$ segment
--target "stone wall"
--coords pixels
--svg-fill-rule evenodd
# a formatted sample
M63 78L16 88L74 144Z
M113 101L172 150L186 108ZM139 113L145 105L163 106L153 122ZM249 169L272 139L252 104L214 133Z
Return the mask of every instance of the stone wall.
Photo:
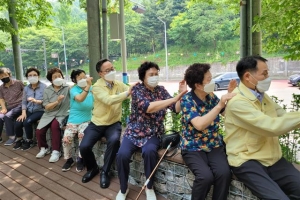
M185 165L163 159L158 168L155 174L155 181L154 183L155 191L159 193L168 199L173 200L191 200L191 187L194 180L194 176L190 170ZM132 157L132 161L130 165L130 175L129 180L130 184L135 185L142 187L146 180L144 173L144 169L143 160L140 152L135 152ZM240 182L236 180L232 180L228 197L227 200L241 200L245 199L250 200L254 200L258 199ZM100 167L103 165L104 155L106 147L105 142L99 141L94 147L93 149L97 162ZM111 171L111 175L117 177L116 165L114 165ZM208 195L207 200L210 200L213 189L213 187Z

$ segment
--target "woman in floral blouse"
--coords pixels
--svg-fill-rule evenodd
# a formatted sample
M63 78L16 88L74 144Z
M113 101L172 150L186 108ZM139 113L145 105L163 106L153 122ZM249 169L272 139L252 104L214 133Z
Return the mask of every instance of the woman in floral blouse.
M147 180L157 163L158 157L157 151L160 144L160 135L164 133L164 127L163 122L167 109L178 112L180 108L179 105L179 101L186 92L186 85L184 81L179 82L179 92L181 93L174 97L171 96L163 86L158 86L159 72L159 68L157 64L152 62L144 62L138 69L139 78L142 82L134 86L132 90L132 95L131 112L128 125L125 131L122 143L117 155L118 176L119 176L121 188L116 198L118 200L125 200L126 196L128 193L128 187L129 165L132 154L140 148L142 149L142 156L144 160L145 175L146 175ZM157 199L152 188L153 184L153 180L151 177L146 190L147 200Z
M219 114L224 113L226 102L232 98L235 94L231 93L237 84L235 80L231 81L228 88L228 93L222 96L221 100L213 93L215 85L210 71L210 64L205 64L196 63L190 66L189 66L185 73L184 79L192 90L185 95L183 97L180 104L182 112L182 125L181 142L182 156L185 163L195 176L195 178L192 189L192 200L204 200L212 185L214 185L213 195L212 200L222 200L227 199L228 192L231 178L231 174L226 155L224 151L224 144L222 135L219 134L219 127L220 121Z

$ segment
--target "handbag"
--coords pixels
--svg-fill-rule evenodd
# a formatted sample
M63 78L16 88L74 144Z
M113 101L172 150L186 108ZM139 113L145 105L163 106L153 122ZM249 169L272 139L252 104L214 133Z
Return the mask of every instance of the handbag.
M169 153L173 151L174 152L170 155L166 155L166 157L170 157L174 156L177 152L179 145L180 141L180 137L179 132L173 131L167 131L165 134L161 135L161 148L165 150L172 141L171 147L168 152Z

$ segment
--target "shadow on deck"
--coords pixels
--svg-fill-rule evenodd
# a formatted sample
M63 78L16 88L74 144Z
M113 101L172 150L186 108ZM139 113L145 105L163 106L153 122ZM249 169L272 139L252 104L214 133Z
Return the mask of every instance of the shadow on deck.
M36 159L35 156L38 152L38 146L26 151L12 149L13 146L6 146L2 143L0 146L0 199L5 200L26 199L30 200L45 199L57 200L64 199L79 200L83 199L96 200L102 200L115 199L120 187L118 178L112 178L110 187L106 189L100 188L99 183L100 176L98 175L91 181L87 183L82 183L81 179L86 171L80 173L76 172L75 165L69 172L62 172L62 167L65 162L62 156L59 161L55 163L49 163L50 154L41 159ZM126 199L130 200L134 200L137 196L141 188L133 185L129 185L130 190ZM143 192L139 200L146 200L145 192ZM165 198L157 194L157 200L163 200Z

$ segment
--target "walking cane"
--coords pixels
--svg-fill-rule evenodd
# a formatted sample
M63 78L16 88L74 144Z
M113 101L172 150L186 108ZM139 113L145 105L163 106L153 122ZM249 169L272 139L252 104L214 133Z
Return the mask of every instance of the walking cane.
M138 200L142 192L146 187L150 180L150 179L156 170L156 169L159 165L165 155L171 146L172 142L172 140L169 145L168 144L167 148L160 159L155 167L146 181L143 186L136 199L134 200Z

